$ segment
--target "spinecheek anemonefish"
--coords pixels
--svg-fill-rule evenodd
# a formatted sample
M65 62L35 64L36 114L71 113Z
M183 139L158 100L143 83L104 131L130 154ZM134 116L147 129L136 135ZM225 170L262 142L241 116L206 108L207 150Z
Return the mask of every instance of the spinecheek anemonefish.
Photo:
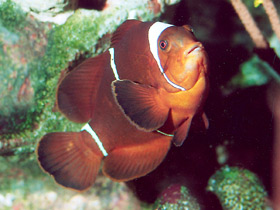
M179 27L159 22L143 22L135 20L126 20L114 33L111 40L111 47L105 52L93 58L89 58L68 73L58 85L56 98L59 110L70 120L79 123L86 123L80 132L57 132L46 134L39 142L37 148L38 161L43 170L53 176L56 182L65 187L80 191L86 190L94 184L97 175L103 160L102 170L105 175L115 181L128 181L143 176L152 171L163 161L170 147L172 141L177 147L182 144L187 136L192 120L195 115L202 117L206 128L208 125L208 120L202 109L209 90L207 55L201 43L197 41L190 27L186 26Z

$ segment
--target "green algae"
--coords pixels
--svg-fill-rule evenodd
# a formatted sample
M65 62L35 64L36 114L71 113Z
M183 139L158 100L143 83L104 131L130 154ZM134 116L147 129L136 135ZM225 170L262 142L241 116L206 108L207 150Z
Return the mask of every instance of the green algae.
M36 28L32 22L23 11L12 2L8 0L0 4L0 47L1 45L0 54L0 63L1 69L0 74L1 82L0 93L1 97L0 106L0 139L6 139L10 138L12 134L18 134L25 130L31 130L34 118L32 107L33 103L32 97L34 91L30 85L29 76L31 61L37 59L42 55L36 51L44 51L44 43L42 43L36 38L38 34L38 30L33 30Z
M17 33L23 36L15 35L18 39L16 41L8 40L11 44L6 47L11 53L3 51L4 47L1 48L0 52L2 56L0 60L3 69L0 76L4 79L1 87L6 88L1 91L3 96L1 100L1 111L0 115L1 129L1 145L0 149L2 153L8 151L15 146L10 139L20 138L22 148L18 147L14 152L30 152L34 151L34 144L38 139L46 133L52 131L79 130L82 125L76 125L70 122L58 113L53 112L53 107L55 99L55 91L61 70L67 68L69 61L73 60L78 52L92 51L98 39L96 33L98 29L96 24L89 24L91 20L83 18L76 19L74 15L67 23L61 26L54 27L48 32L48 44L45 50L44 56L39 56L26 53L30 47L22 46L25 51L24 57L29 57L27 64L23 64L14 60L10 55L15 51L19 54L23 54L17 47L16 51L13 46L20 41L27 43L21 38L27 36L20 28L16 28ZM22 103L17 100L18 91L23 82L22 79L28 75L31 81L33 94L33 98ZM12 34L15 33L2 25L2 29ZM1 5L2 10L8 7L7 2ZM15 20L11 16L15 11L9 13L9 20ZM31 143L33 146L23 146L27 142ZM13 91L6 91L10 85ZM38 26L33 26L38 30L43 28ZM86 27L82 27L81 22L85 23ZM13 80L20 80L16 84ZM76 41L73 37L79 37ZM1 46L5 45L2 41ZM15 79L10 75L14 75Z
M241 64L239 72L234 76L231 79L222 90L224 94L228 94L233 92L237 89L242 89L255 86L259 86L264 85L271 81L271 79L276 79L280 77L277 74L269 64L262 60L256 55L253 55L250 59L245 62Z
M19 7L19 6L10 0L6 0L8 1L3 2L0 7L0 20L1 24L9 30L12 31L16 31L16 27L18 29L24 27L26 22L25 19L26 19L26 15Z
M48 44L44 56L37 60L33 60L28 63L28 68L26 71L30 76L34 93L34 97L30 103L21 106L20 102L16 106L12 106L11 97L4 98L7 100L2 100L2 107L7 107L7 110L2 109L1 124L6 126L1 131L1 139L8 139L21 138L23 142L28 142L33 143L46 133L52 131L78 130L82 125L75 125L64 118L61 114L52 111L55 99L55 92L58 80L61 70L67 68L69 61L74 60L76 53L90 52L94 52L94 47L99 38L97 33L98 29L98 24L92 24L92 17L85 18L79 11L74 16L67 21L64 25L58 26L53 26L52 30L48 32ZM4 64L5 71L1 71L4 75L0 76L8 79L9 75L8 67L11 71L23 72L24 66L20 66L20 68L15 68L16 64L13 63L2 50L3 58L0 62ZM17 91L20 87L12 87ZM16 95L16 93L5 95ZM99 23L101 19L96 19ZM20 151L24 150L21 147Z
M245 62L241 65L240 70L241 70L239 74L232 78L231 82L233 86L238 86L242 88L246 88L252 86L258 86L266 84L270 79L269 74L265 73L271 69L271 68L267 63L262 61L255 55L246 62Z
M138 17L142 16L143 21L152 19L156 15L144 8L148 7L147 3L137 5L133 4L129 4L130 9L122 9L121 6L109 9L104 12L85 10L76 10L72 16L62 25L38 22L38 21L22 11L12 1L8 0L0 3L0 11L8 13L5 17L0 16L1 23L5 21L5 26L0 27L0 44L5 46L0 49L1 57L0 62L4 70L0 72L0 77L8 81L1 87L13 87L13 91L7 91L7 88L0 92L4 96L0 102L1 109L0 114L0 126L1 130L0 135L1 142L0 149L0 154L12 151L18 154L22 152L33 152L35 148L35 142L48 132L63 131L79 131L82 125L76 124L69 121L59 113L53 111L55 100L55 92L60 74L63 69L67 69L73 60L78 57L86 58L100 53L109 47L109 40L101 45L97 45L100 39L107 34L111 34L118 26L130 16L134 15ZM26 78L30 83L28 100L19 101L17 96ZM13 74L18 82L13 84ZM15 58L10 55L15 55L14 51L19 55ZM15 145L13 139L19 139ZM6 36L7 32L11 35ZM7 52L2 51L6 48ZM20 21L15 24L14 21Z
M195 198L191 195L188 189L184 186L179 186L172 185L170 186L164 190L164 192L157 201L156 201L153 209L158 210L199 210L201 209ZM178 188L179 187L179 191L174 189Z
M249 209L259 210L263 210L267 209L266 201L267 193L258 177L253 173L245 169L241 169L237 167L233 167L225 166L216 172L209 180L207 189L215 194L219 199L221 203L224 210Z
M21 159L18 161L18 156L0 157L0 208L4 210L16 209L19 205L21 209L35 210L62 209L83 209L87 210L98 209L128 209L135 210L138 205L138 201L133 196L124 183L120 183L114 182L107 178L101 176L97 177L94 187L84 193L80 193L68 190L56 184L52 178L42 173L38 165L34 156L21 154ZM77 203L72 200L78 197L82 199Z

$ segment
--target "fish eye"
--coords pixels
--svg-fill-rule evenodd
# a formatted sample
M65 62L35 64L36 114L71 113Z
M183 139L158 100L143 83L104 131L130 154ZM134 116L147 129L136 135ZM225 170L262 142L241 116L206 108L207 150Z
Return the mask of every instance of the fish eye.
M168 46L168 42L166 40L162 40L159 42L159 46L161 50L166 50L167 46Z

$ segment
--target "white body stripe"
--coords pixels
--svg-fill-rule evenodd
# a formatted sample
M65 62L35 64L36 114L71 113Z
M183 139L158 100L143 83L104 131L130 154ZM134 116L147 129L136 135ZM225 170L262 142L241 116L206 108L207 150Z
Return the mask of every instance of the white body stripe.
M161 65L160 60L158 53L158 39L162 32L167 28L172 26L174 26L169 24L158 22L156 22L151 26L149 30L148 35L150 50L153 56L156 61L161 72L168 83L174 87L184 91L186 89L176 84L171 81L170 80L165 73Z
M104 147L103 146L103 145L96 133L95 133L89 124L88 123L82 127L81 131L85 130L86 131L90 134L97 144L99 148L103 154L105 156L109 155L108 154Z
M109 52L111 56L110 60L110 64L113 71L114 75L116 79L116 80L120 80L117 70L114 59L114 48L109 48Z
M163 132L159 130L156 130L157 132L163 135L173 137L175 136L172 134L168 134Z

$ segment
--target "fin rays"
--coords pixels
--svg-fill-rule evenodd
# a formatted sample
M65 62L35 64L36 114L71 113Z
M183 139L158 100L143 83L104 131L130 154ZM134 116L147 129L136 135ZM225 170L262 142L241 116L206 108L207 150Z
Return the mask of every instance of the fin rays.
M103 173L110 178L116 181L126 181L143 176L147 174L153 170L162 162L170 147L171 137L162 136L158 138L150 141L143 144L129 146L116 149L111 152L104 160Z
M37 152L39 162L42 168L48 173L53 176L56 182L61 185L67 187L80 191L88 189L94 182L100 167L101 159L102 161L103 156L98 147L93 140L89 134L85 132L81 132L77 133L73 132L64 133L51 133L44 136L40 141L38 145Z
M108 59L108 54L102 54L94 58L90 58L86 60L69 73L64 78L59 85L57 91L57 101L59 109L67 118L75 122L82 123L89 121L94 107L94 101L96 97L99 87L100 82L104 71L105 59Z
M162 126L165 122L168 116L169 112L169 108L160 102L158 90L150 86L136 83L129 80L116 80L111 84L114 97L116 101L120 108L131 123L135 125L138 129L143 130L149 132L157 129Z

